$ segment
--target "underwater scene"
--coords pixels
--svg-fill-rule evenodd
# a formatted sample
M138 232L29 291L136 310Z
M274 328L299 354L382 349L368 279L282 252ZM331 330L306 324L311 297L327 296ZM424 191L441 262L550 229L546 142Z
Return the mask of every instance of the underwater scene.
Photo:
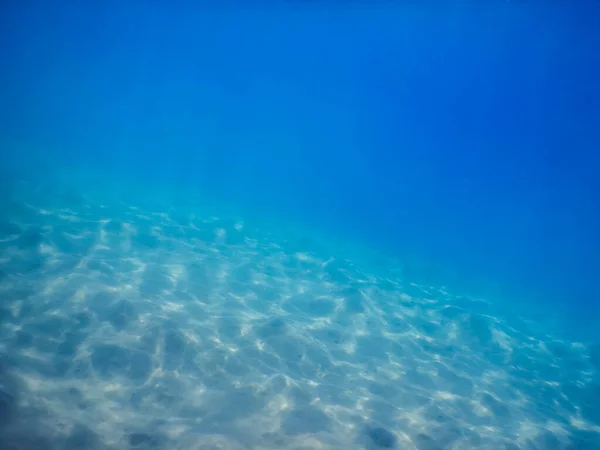
M89 2L33 0L0 4L0 450L471 450L600 450L600 83L600 8L593 4L498 2Z

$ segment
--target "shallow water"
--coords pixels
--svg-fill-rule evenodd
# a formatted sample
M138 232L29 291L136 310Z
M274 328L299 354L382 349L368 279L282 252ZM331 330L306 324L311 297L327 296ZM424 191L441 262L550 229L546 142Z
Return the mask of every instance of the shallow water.
M600 449L600 348L556 338L530 320L513 315L486 301L453 295L443 289L413 283L392 266L369 265L368 258L354 260L344 247L312 247L304 240L254 226L232 216L215 217L215 209L165 207L150 195L137 203L111 195L114 185L75 190L72 186L36 187L24 183L5 200L0 230L0 350L2 357L0 380L0 442L3 448L26 449L379 449Z

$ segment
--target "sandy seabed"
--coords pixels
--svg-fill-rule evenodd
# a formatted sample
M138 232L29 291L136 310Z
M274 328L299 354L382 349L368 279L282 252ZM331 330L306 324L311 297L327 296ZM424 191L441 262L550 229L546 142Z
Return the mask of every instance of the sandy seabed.
M495 317L492 307L479 300L456 297L442 290L384 274L339 255L319 254L280 242L245 226L242 221L129 204L92 201L57 205L21 194L7 202L0 219L0 447L7 450L136 449L194 450L199 449L414 449L419 450L486 449L600 450L600 348L556 339L529 328L525 320Z

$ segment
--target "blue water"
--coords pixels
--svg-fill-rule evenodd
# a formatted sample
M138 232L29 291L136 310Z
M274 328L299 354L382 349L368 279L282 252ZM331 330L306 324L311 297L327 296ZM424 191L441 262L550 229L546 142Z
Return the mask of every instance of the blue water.
M157 2L4 2L0 7L0 359L0 449L413 449L600 450L600 181L600 62L600 9L591 2L574 4L509 2L338 2L222 3L218 6Z

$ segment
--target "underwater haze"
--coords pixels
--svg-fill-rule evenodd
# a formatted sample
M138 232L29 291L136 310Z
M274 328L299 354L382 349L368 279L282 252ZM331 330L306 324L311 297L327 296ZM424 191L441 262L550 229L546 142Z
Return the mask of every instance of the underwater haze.
M600 82L600 7L592 2L259 2L17 1L0 4L0 449L25 450L228 449L600 450Z

